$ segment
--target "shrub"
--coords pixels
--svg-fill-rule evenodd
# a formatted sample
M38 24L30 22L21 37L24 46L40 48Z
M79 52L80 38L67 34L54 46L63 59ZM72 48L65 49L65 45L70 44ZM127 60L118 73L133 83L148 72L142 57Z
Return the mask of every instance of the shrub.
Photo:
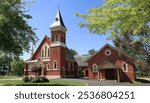
M25 82L29 82L29 77L24 77L23 80Z
M49 80L45 77L41 77L39 78L40 82L49 82Z
M32 83L40 83L45 82L49 82L49 80L45 77L36 77L32 79L31 82Z

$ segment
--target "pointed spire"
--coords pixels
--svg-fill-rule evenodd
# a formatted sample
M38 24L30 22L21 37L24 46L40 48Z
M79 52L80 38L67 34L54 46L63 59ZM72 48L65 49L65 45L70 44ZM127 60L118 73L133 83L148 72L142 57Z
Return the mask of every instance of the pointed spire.
M32 43L31 54L31 59L33 57L34 53L34 45Z
M54 19L54 21L50 27L51 28L61 26L65 28L66 30L66 28L63 21L61 14L59 8Z

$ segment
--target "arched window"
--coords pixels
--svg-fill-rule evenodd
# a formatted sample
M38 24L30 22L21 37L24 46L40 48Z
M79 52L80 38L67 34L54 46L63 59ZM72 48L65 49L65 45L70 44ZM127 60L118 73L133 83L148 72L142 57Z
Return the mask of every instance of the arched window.
M128 72L128 64L124 62L123 62L121 66L123 71L124 72Z
M53 65L53 69L56 70L57 68L57 62L58 61L54 60Z
M45 46L45 57L47 57L47 46Z
M58 40L58 34L56 34L56 43Z
M93 63L92 68L93 73L96 73L97 71L97 66L98 65L94 64Z
M50 46L48 44L44 44L46 45L43 45L41 53L41 56L42 58L46 57L50 57Z
M44 49L42 49L42 57L44 57Z
M57 42L58 40L58 34L54 34L52 38L53 43L54 42Z

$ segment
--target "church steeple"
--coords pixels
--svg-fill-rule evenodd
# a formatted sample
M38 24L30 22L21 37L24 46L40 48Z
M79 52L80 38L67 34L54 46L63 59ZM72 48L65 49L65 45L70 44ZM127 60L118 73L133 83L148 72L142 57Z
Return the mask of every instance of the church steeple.
M50 29L52 29L58 27L63 27L63 29L67 30L67 29L64 24L61 14L59 8L54 19L54 22L51 24Z

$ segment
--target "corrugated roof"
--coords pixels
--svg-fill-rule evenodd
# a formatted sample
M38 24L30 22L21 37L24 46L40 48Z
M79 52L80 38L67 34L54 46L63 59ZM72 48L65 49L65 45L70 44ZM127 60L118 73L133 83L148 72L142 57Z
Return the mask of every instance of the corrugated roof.
M88 63L86 62L84 62L92 56L89 54L86 55L76 56L74 56L74 57L78 64L78 66L88 66Z

